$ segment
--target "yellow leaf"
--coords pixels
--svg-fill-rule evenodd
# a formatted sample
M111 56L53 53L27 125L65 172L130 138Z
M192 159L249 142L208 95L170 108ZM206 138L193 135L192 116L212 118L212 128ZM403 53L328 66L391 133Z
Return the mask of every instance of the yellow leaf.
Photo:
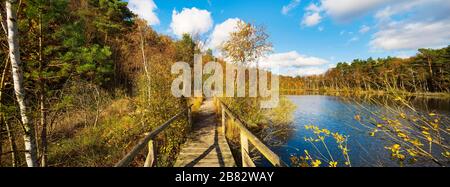
M337 167L337 164L339 164L335 161L330 161L329 166L330 167Z
M406 119L406 114L402 113L400 115L401 118Z
M320 160L316 160L312 162L312 167L320 167L321 163L321 161Z

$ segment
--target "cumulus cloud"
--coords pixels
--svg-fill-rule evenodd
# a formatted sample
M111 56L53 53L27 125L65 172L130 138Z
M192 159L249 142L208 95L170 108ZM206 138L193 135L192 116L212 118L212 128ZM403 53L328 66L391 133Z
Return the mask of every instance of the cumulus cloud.
M272 54L264 58L259 61L259 65L261 68L268 69L274 69L278 68L282 69L291 68L300 68L314 66L318 66L323 65L328 63L328 61L320 58L308 56L300 54L296 51L292 51L290 52L284 53L280 53Z
M415 50L419 48L433 48L442 47L450 43L450 15L447 13L450 12L450 1L446 0L412 0L405 2L395 4L382 9L374 16L379 20L378 28L379 30L374 34L369 44L372 49L391 50Z
M300 0L291 0L291 2L289 4L282 7L282 14L286 15L292 10L299 6L300 2Z
M157 8L157 7L153 0L129 0L128 4L128 8L133 12L143 19L146 20L149 25L156 25L160 23L160 22L155 12L154 12Z
M230 33L235 32L237 31L238 27L238 23L242 21L238 18L230 18L232 19L228 19L222 23L215 26L213 31L209 37L207 47L211 49L216 49L220 48L221 45L229 39L230 35Z
M316 75L324 73L331 67L329 61L321 58L309 56L301 54L296 51L291 51L289 52L272 54L266 57L259 60L259 67L263 69L269 70L277 74L294 77L299 76L303 76Z
M415 50L419 48L425 48L429 47L433 48L445 46L450 42L450 13L450 0L398 0L394 1L390 0L320 0L318 5L313 4L309 6L302 22L302 25L309 26L317 25L324 17L328 16L338 21L349 21L367 15L372 15L376 23L371 27L364 25L359 29L359 33L363 34L372 30L374 31L369 46L373 49L396 51L401 50ZM359 39L354 37L347 42L353 42ZM341 31L341 36L345 33Z
M184 8L180 13L174 10L172 14L172 21L170 25L171 30L176 36L180 37L185 33L189 34L193 36L203 34L207 32L212 28L213 24L213 20L210 12L206 10L201 10L194 7L190 9Z
M309 13L306 13L303 19L301 24L304 26L308 26L309 27L314 26L320 23L320 22L322 18L319 12L313 12Z
M375 49L390 50L408 50L422 48L428 48L441 47L446 45L450 43L450 20L441 20L443 21L425 22L415 22L393 23L389 25L381 30L375 33L373 39L370 43L370 46Z
M363 16L364 15L379 8L388 3L393 3L392 0L321 0L321 6L327 14L340 21L348 21L354 18ZM403 0L396 0L399 1L405 1Z
M375 19L376 18L380 21L389 21L393 15L403 12L409 11L414 7L421 5L428 2L434 1L436 0L410 0L410 1L398 3L387 6L380 10L379 9L375 15Z
M320 7L313 3L306 7L305 10L306 12L303 17L301 24L303 26L307 26L309 27L314 26L320 23L322 19L322 17L320 14L320 13L322 10Z
M284 75L294 77L301 76L305 76L318 75L326 73L329 69L329 67L307 67L305 68L291 69L286 72L287 73L281 73Z

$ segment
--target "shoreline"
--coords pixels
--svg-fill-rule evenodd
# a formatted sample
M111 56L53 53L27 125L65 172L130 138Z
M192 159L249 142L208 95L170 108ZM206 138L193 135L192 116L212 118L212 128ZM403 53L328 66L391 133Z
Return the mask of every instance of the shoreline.
M437 98L442 99L450 98L450 93L442 92L417 92L417 93L401 91L392 91L370 90L336 90L314 89L281 89L281 91L280 95L297 95L314 94L337 95L343 95L341 96L350 95L394 95L412 97Z

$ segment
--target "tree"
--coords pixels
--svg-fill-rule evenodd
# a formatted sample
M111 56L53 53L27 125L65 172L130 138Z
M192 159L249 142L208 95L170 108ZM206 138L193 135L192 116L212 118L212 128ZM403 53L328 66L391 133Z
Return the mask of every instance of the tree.
M24 135L23 135L25 147L25 156L28 167L37 167L37 159L36 142L34 129L34 125L30 122L30 118L27 112L27 105L25 101L25 92L23 84L23 74L21 61L20 57L18 33L17 16L16 8L17 0L7 0L6 3L7 20L8 34L9 54L11 62L13 82L14 82L14 89L17 101L19 105L22 124L24 128Z
M264 56L268 53L272 51L272 44L268 40L269 36L266 32L265 28L261 26L256 26L239 20L237 27L237 31L230 34L230 39L221 46L221 50L224 56L230 59L234 63L242 63L243 65L247 65L256 61L260 58Z

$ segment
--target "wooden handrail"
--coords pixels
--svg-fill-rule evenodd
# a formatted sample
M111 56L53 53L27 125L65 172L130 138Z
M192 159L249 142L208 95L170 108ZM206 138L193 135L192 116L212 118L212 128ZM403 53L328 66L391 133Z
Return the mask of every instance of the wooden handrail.
M186 112L187 112L189 126L192 122L191 107L194 105L191 105L185 109L181 112L177 114L160 126L148 134L141 140L139 142L132 150L115 165L115 167L127 167L141 151L145 148L146 144L148 144L148 152L144 166L145 167L151 167L155 165L156 161L156 145L153 140L156 136L169 127L172 123L173 122L180 117Z
M256 167L252 160L249 154L248 142L252 143L253 146L270 162L276 167L287 167L287 164L283 162L277 154L276 154L247 129L243 121L238 117L230 110L228 108L221 100L218 100L220 104L222 113L222 126L224 134L226 134L226 116L230 117L235 123L235 125L239 128L240 132L240 139L241 149L242 163L243 167Z

